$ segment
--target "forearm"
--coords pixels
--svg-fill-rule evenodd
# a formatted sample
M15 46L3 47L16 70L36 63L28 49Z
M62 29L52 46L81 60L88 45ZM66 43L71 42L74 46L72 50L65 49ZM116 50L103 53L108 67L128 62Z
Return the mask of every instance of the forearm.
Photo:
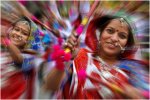
M62 81L65 74L65 71L59 70L56 68L54 68L50 71L52 72L48 72L50 73L45 77L44 82L43 88L46 90L49 90L54 91L58 90Z
M11 43L7 46L11 56L13 58L14 62L19 63L17 64L21 64L23 61L23 56L22 56L20 51L16 46Z

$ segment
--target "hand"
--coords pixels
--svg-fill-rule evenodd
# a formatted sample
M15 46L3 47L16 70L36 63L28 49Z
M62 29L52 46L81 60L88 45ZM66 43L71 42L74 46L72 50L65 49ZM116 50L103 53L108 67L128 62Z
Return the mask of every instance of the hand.
M72 57L72 59L75 58L79 50L80 44L80 39L77 38L77 35L74 31L68 38L66 42L64 47L67 48L67 47L71 49Z
M1 45L8 46L10 44L10 40L7 38L6 34L1 34Z

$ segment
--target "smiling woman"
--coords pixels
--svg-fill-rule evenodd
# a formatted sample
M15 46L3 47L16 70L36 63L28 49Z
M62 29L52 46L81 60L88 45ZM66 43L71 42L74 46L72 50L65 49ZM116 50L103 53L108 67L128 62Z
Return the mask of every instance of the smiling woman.
M17 22L15 26L13 28L9 34L9 37L12 43L19 47L21 47L25 45L29 36L30 36L30 30L31 26L30 26L28 21L21 21Z
M8 32L8 34L2 34L1 37L1 60L2 58L1 65L1 73L2 71L1 77L2 81L1 82L1 98L4 99L17 99L21 97L30 99L31 98L33 93L31 88L33 87L34 73L34 60L36 52L39 48L40 46L39 32L36 25L29 19L25 17L24 17L13 23ZM26 80L27 75L26 73L28 73L30 75ZM34 45L30 43L34 41ZM27 91L27 93L25 96L25 91Z
M87 29L86 35L85 42L89 49L80 49L76 56L73 60L73 62L68 70L63 71L58 69L57 67L53 69L53 71L49 73L45 82L45 89L56 90L59 86L63 87L62 92L62 98L87 99L96 99L103 98L107 99L109 98L113 99L120 98L147 98L143 95L143 91L148 93L148 79L144 78L145 80L139 78L138 72L142 71L145 74L139 74L143 77L146 77L148 75L148 71L144 69L145 64L141 63L141 61L134 60L128 57L134 54L135 50L131 49L129 51L125 48L132 48L135 46L135 42L132 29L128 23L125 18L121 17L105 15L106 16L101 16L91 20ZM77 51L73 48L77 48L77 44L78 40L76 38L76 33L72 33L70 37L68 38L67 42L67 46L72 49L72 53ZM68 79L66 82L62 81L64 77L65 72ZM132 89L132 93L128 91ZM140 84L147 84L143 87L144 86ZM56 82L57 84L53 83ZM51 79L56 79L54 80ZM135 85L136 82L136 87Z
M101 45L100 53L106 55L117 57L117 56L120 52L121 50L120 46L124 48L127 44L128 36L129 32L128 34L128 26L124 23L126 22L120 22L121 19L115 19L111 21L102 32L100 38L99 43L101 43L100 47Z
M102 49L105 54L105 52L106 51L113 51L115 56L118 56L118 53L121 56L129 56L123 54L127 51L124 51L124 53L120 53L122 49L123 51L125 47L126 48L133 48L131 47L135 46L135 40L133 34L133 30L126 20L127 19L121 18L123 17L111 16L103 16L101 17L100 17L93 19L90 23L89 27L87 31L86 39L85 41L89 48L94 51L97 52L98 48ZM90 33L95 33L96 30L99 30L99 41L96 36ZM110 45L111 43L110 49L104 47L105 43ZM99 51L103 52L101 50ZM105 50L104 50L103 49L107 49ZM110 54L108 53L107 53L106 54ZM103 43L100 43L101 42ZM110 50L111 49L113 50Z

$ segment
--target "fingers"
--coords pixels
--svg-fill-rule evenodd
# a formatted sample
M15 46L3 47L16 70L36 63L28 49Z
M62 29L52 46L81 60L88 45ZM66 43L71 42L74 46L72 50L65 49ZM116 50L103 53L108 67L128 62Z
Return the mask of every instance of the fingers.
M70 48L72 56L71 60L72 59L74 59L76 57L79 50L80 44L80 39L78 39L78 35L74 32L72 32L72 33L68 38L64 46L65 48L67 48L65 47Z
M75 45L76 47L78 43L77 39L77 36L75 32L73 32L68 38L65 44L66 46L73 50L75 47Z
M74 41L78 40L77 39L77 36L76 38L75 33L74 33L69 37Z
M76 47L80 47L80 43L81 39L80 37L77 41Z

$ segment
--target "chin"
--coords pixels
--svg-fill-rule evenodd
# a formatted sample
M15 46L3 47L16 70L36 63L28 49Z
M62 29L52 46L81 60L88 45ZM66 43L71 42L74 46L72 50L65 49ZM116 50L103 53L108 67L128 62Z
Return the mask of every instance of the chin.
M119 53L113 50L104 50L106 52L104 53L111 56L115 56Z
M18 43L12 40L11 42L13 43L11 44L18 45Z
M106 52L107 55L112 56L116 56L118 54L114 53Z
M20 47L22 45L17 43L19 42L12 41L12 45L13 44L18 47Z

